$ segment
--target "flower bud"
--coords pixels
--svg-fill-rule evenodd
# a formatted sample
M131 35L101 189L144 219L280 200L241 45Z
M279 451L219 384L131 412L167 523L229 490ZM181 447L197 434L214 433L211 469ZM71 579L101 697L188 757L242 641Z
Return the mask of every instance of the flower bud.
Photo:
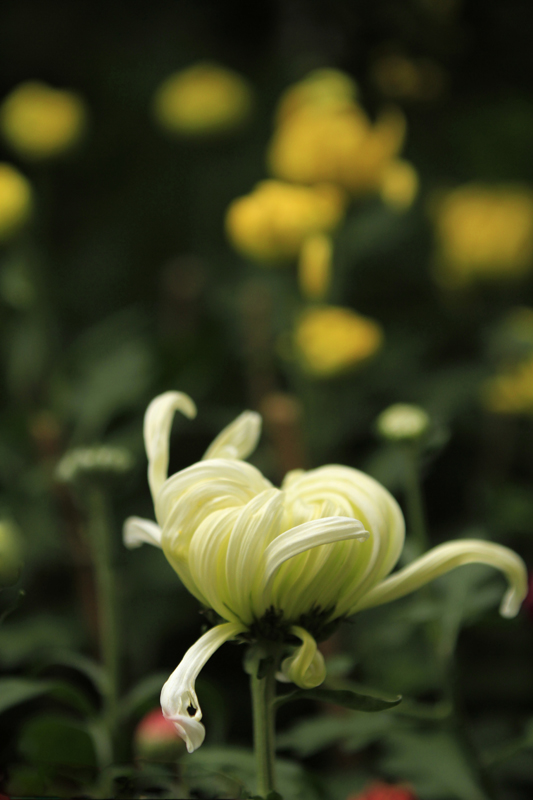
M392 441L413 441L421 438L427 431L429 427L430 421L429 415L420 406L405 404L396 404L391 406L381 413L377 419L377 429L379 434L385 439Z
M360 793L349 795L348 800L417 800L416 796L409 787L398 785L393 785L382 782L375 782L370 785Z
M124 473L132 467L133 460L131 454L124 447L98 446L97 447L79 448L68 451L59 462L56 469L56 478L59 482L66 483L72 482L85 475L99 473Z
M145 715L136 727L134 735L134 747L137 757L150 761L170 761L175 760L185 751L185 744L179 737L174 724L165 718L159 706Z

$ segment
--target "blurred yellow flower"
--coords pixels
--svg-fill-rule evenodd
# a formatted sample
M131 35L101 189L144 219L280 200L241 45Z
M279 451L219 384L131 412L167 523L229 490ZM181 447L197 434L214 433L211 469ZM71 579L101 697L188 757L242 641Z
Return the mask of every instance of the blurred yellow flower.
M533 267L533 192L525 186L489 186L473 183L458 188L449 192L435 204L434 217L438 246L437 279L444 285L459 286L481 277L492 278L521 276Z
M294 334L294 342L296 353L306 370L317 377L329 378L354 366L374 355L381 347L383 340L383 330L379 323L358 314L349 308L329 306L308 309L303 313L297 323Z
M296 258L305 239L311 234L332 230L339 222L344 212L345 202L344 194L336 187L324 184L313 187L296 186L273 180L261 181L250 194L236 199L229 206L226 218L226 230L229 238L235 248L248 257L265 262Z
M402 146L405 132L405 118L399 110L391 109L385 112L372 124L362 108L353 103L344 106L308 104L290 114L277 128L270 145L268 158L271 171L277 178L307 184L311 184L322 181L335 183L358 195L378 189L384 168L398 153Z
M80 96L73 92L64 90L58 90L36 81L29 81L19 85L5 98L0 109L0 127L3 137L13 150L23 157L34 160L44 159L58 155L68 150L78 142L86 126L86 107Z
M487 381L484 387L482 398L486 408L494 413L533 414L533 357L507 370Z
M324 109L345 108L352 105L358 93L357 86L354 80L345 73L335 69L325 68L312 71L304 79L289 87L282 95L277 107L276 118L277 125L283 122L292 114L308 106L313 106Z
M0 162L0 242L8 238L27 220L31 212L32 202L32 193L30 184L26 178L10 164Z
M201 62L171 75L158 88L154 97L153 110L156 121L165 129L171 133L191 136L200 136L220 133L236 129L249 118L252 107L253 96L251 88L247 81L238 73L213 63Z
M394 159L387 164L382 174L379 192L384 203L396 211L403 211L411 206L418 192L419 186L419 181L418 174L414 166L410 163L401 159Z
M324 234L314 234L305 240L302 246L299 257L298 274L300 289L303 295L310 300L322 299L326 294L331 281L332 263L332 252L333 248L331 238Z

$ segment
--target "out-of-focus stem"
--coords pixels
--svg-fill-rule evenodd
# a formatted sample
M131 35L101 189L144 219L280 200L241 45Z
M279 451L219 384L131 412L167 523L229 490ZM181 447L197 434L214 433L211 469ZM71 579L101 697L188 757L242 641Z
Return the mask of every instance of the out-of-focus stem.
M93 485L87 492L88 530L95 572L98 613L98 622L100 646L100 654L107 679L107 690L105 700L105 720L113 739L116 725L119 684L119 639L116 591L116 581L113 572L112 539L109 510L103 490Z
M408 528L411 540L417 552L417 556L427 551L429 545L427 532L425 508L420 479L420 459L418 443L414 442L406 445L407 463L404 477L405 497L407 509Z

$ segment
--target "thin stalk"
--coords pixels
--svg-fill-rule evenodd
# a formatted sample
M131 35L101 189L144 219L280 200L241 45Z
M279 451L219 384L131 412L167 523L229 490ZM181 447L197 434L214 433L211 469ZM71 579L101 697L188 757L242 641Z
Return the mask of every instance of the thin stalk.
M275 707L274 709L276 659L271 657L262 661L258 658L254 669L251 675L251 686L253 717L254 741L257 769L257 786L259 794L265 798L276 789L275 772ZM258 677L258 670L264 666L261 672L262 677Z
M98 613L98 624L100 644L100 655L108 682L104 711L105 721L113 740L116 726L119 683L119 650L118 615L116 593L116 580L113 570L112 539L109 511L104 493L100 487L92 486L87 493L88 523L88 530L95 572Z
M417 555L427 551L429 544L427 532L425 508L420 479L420 460L418 442L407 445L407 462L404 487L411 541L418 551Z

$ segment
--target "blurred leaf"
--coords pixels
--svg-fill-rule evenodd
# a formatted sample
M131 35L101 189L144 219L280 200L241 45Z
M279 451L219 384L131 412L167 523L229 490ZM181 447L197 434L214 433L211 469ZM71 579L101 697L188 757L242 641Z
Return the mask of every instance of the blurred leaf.
M451 736L443 732L412 732L405 730L400 733L392 732L387 738L388 754L382 760L382 769L396 778L412 782L417 792L424 798L439 800L487 800L487 796L481 789L465 756L456 742Z
M242 796L242 792L249 792L243 796L248 796L255 787L256 779L256 764L255 755L252 751L234 747L217 748L205 746L191 755L187 755L180 763L184 778L194 788L209 788L216 791L230 791L229 797ZM314 800L317 796L314 788L308 780L304 770L299 764L283 759L276 759L276 768L279 790L285 800Z
M24 311L35 305L38 297L38 291L31 273L31 266L26 255L17 252L4 260L0 272L0 296L5 303L20 311Z
M6 624L0 626L0 663L8 667L12 667L25 662L46 651L56 648L67 648L75 643L75 632L68 620L48 613L35 613L32 617L22 620L10 618Z
M15 677L11 678L7 677L0 680L0 714L16 705L46 694L50 689L50 685L44 682Z
M279 748L289 748L295 751L299 756L306 757L341 741L343 750L353 751L362 749L379 738L397 724L397 720L384 712L378 715L365 715L353 714L342 716L321 715L317 717L297 723L294 727L278 736L277 742Z
M43 763L48 765L86 767L92 768L96 766L95 752L91 736L84 725L65 718L48 715L42 715L31 720L23 727L19 741L19 749L22 755L32 763Z
M352 671L355 665L355 660L353 656L347 653L339 653L327 658L326 664L328 677L344 677Z
M90 701L85 693L79 689L64 681L54 681L49 683L49 694L56 700L71 707L85 716L89 717L94 715L96 711L95 706Z
M115 415L134 408L147 393L152 380L153 370L153 355L141 331L141 327L136 315L125 311L95 326L83 334L73 347L70 354L70 367L67 371L67 380L63 377L56 384L57 401L65 414L75 422L74 441L93 440L101 436L106 426Z
M310 699L342 706L354 710L366 712L376 712L389 709L399 704L402 699L399 695L393 699L386 699L345 689L339 690L320 688L305 690L299 690L283 695L278 696L275 702L276 706L282 705L288 702L303 699Z
M108 690L108 679L104 670L100 664L80 654L73 651L65 651L63 652L54 652L45 660L42 669L52 666L63 666L71 668L86 677L103 696Z
M135 686L122 700L120 704L120 715L124 718L140 716L148 711L158 703L162 687L168 678L168 673L156 673L158 674L148 676Z
M6 367L8 388L15 398L25 397L35 389L43 374L48 356L47 331L41 322L25 316L13 323L9 338L6 343L7 351Z
M63 681L51 680L35 680L18 677L0 679L0 713L16 705L46 694L58 701L83 714L89 716L95 713L95 709L84 693L75 687Z

